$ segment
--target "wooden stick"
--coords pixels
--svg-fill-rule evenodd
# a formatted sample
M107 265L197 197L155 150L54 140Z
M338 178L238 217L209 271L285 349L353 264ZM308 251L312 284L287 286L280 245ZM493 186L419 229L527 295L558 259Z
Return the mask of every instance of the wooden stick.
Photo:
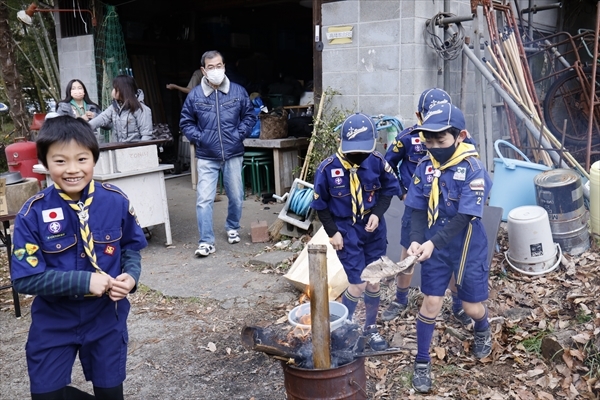
M329 299L327 269L327 247L323 245L308 244L309 268L309 284L311 300L310 302L311 314L311 329L313 349L313 361L315 369L327 369L331 368L330 346L331 339L329 315Z

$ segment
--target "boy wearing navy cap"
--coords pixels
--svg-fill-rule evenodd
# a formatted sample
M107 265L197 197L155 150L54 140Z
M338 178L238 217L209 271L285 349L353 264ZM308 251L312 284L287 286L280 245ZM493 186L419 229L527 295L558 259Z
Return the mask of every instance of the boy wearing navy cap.
M110 183L99 184L93 180L93 170L99 156L98 144L92 128L86 121L68 116L60 116L45 120L36 141L38 158L48 170L54 184L26 201L16 217L13 243L11 275L15 289L21 293L36 295L31 308L31 322L26 350L32 400L93 399L116 400L123 399L123 382L125 378L128 336L126 323L130 307L127 295L136 289L141 271L141 251L147 243L132 206L124 193ZM70 386L72 366L78 354L87 381L92 380L95 397Z
M364 294L365 314L364 334L370 347L377 351L386 349L388 344L378 331L376 321L380 299L380 290L379 283L373 284L362 281L360 275L367 265L386 254L387 242L387 234L385 221L383 217L391 202L392 196L400 194L400 187L392 169L379 152L374 151L376 142L376 129L374 121L368 115L357 113L350 116L343 122L341 130L341 143L337 153L329 157L322 162L315 173L314 196L311 206L316 211L346 273L350 285L342 295L342 302L349 310L348 319L352 320L359 298Z
M431 391L431 360L429 352L437 315L441 310L445 292L452 275L455 274L458 296L462 301L465 312L474 320L474 340L471 352L478 360L491 354L492 342L487 309L482 302L488 299L487 237L481 220L484 205L492 185L491 180L480 160L474 146L463 142L467 135L463 113L457 107L450 104L438 104L430 109L424 118L422 126L416 128L421 132L429 153L422 159L415 171L405 202L413 211L408 255L416 255L421 263L421 291L425 295L416 322L418 348L414 366L413 387L419 392L425 393Z
M385 158L398 176L402 193L399 199L404 200L417 165L422 157L427 154L427 149L421 139L417 128L421 125L424 117L431 107L440 104L451 104L451 96L445 91L438 88L431 88L422 92L418 102L418 109L416 114L418 122L416 125L407 128L398 134L386 153ZM397 274L396 279L396 297L382 313L381 317L382 321L390 321L400 315L408 306L408 295L414 269L412 268ZM407 258L407 250L410 245L410 237L412 209L405 204L404 213L402 217L400 242L401 246L400 260ZM457 295L454 277L452 277L449 286L452 297L452 306L453 316L465 327L473 321L464 311L461 301ZM468 135L464 142L475 144Z

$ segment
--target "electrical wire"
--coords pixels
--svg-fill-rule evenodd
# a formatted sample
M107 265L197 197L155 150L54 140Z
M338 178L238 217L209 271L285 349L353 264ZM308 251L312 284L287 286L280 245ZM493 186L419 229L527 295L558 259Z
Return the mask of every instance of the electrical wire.
M424 38L427 45L436 51L441 58L445 60L455 60L462 52L462 48L465 38L465 32L460 22L456 22L456 32L449 37L445 39L439 36L435 33L435 29L438 24L437 22L443 18L448 17L455 17L456 15L449 13L444 13L440 12L431 19L426 21L424 32Z

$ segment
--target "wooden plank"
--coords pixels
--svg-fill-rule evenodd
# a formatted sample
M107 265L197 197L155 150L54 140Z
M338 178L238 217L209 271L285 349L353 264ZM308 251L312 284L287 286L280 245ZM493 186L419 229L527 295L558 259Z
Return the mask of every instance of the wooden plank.
M329 314L329 304L327 270L327 257L326 259L327 246L310 244L308 247L309 261L309 282L311 302L310 301L311 315L311 330L313 350L313 360L315 369L331 369L330 344L331 340Z

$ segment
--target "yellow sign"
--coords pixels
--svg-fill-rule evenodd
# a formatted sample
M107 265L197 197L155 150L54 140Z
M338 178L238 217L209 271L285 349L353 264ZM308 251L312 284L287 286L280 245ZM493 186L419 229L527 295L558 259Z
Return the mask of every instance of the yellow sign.
M352 43L353 30L353 26L334 26L332 27L328 27L326 35L327 39L330 44L347 44Z

